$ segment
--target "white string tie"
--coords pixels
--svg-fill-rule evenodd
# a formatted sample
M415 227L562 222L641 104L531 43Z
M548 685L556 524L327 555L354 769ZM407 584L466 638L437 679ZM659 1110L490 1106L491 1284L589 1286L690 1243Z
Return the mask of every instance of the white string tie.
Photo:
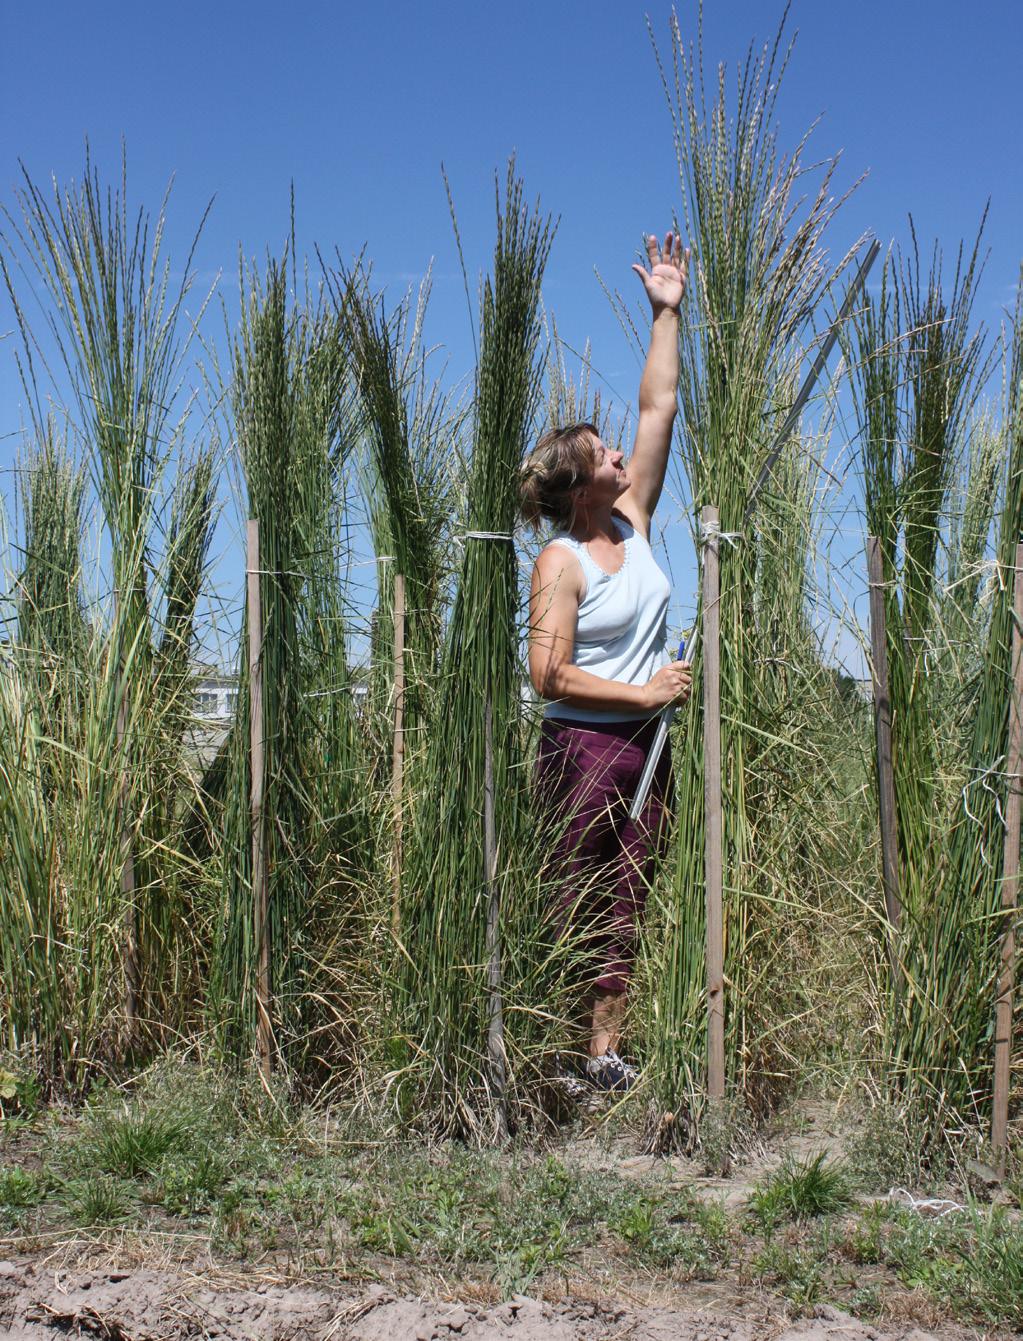
M1011 780L1014 776L999 769L998 765L1002 763L1004 757L1000 756L995 762L979 772L978 776L968 781L961 790L963 809L970 821L983 831L983 824L980 818L970 810L968 799L969 788L979 785L993 797L996 815L1001 826L1005 829L1006 823L999 796L990 785L987 779L991 776L1004 777ZM980 855L985 866L992 867L987 855L983 838L980 842Z
M357 561L348 565L352 568L359 568L373 565L380 563L395 562L395 556L389 555L380 555L373 558L361 561Z
M738 541L744 539L743 532L722 532L719 521L701 521L699 543L706 546L713 540L723 540L735 547Z
M907 1189L900 1187L892 1187L888 1195L889 1200L917 1213L928 1217L941 1218L966 1210L963 1206L952 1200L937 1198L916 1198Z
M989 583L999 580L1002 566L997 558L981 560L971 567L970 571L950 584L942 585L942 591L944 595L950 595L955 589L961 585L986 575Z
M460 549L464 549L464 541L469 540L498 541L514 542L515 538L514 534L509 533L475 530L469 530L453 537L453 541Z

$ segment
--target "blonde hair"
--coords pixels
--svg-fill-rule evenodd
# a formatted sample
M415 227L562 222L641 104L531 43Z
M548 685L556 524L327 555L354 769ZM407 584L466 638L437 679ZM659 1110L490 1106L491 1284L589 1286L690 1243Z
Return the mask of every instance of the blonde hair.
M536 529L545 518L561 530L570 530L574 522L577 492L592 479L595 460L594 442L599 438L599 431L593 423L581 422L550 430L541 436L532 452L522 465L520 473L520 513L525 523Z

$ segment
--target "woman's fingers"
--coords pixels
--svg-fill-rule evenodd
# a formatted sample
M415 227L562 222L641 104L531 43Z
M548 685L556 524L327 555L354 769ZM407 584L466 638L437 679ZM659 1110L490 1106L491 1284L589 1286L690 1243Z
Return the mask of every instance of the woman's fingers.
M692 673L689 663L684 662L674 663L680 672L681 686L681 694L686 698L691 691L692 681Z
M690 251L687 246L683 251L680 235L670 230L664 237L662 244L654 234L646 235L645 240L648 259L651 269L662 265L671 266L679 270L684 278L687 273ZM640 268L634 265L633 269Z

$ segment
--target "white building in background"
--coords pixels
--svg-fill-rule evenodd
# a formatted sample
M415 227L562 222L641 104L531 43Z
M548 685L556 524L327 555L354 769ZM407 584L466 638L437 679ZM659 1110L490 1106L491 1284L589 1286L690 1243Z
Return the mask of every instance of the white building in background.
M193 668L196 678L194 708L194 716L205 721L224 722L233 719L237 706L238 694L238 680L236 675L224 672L214 667L200 665Z
M197 665L192 668L195 679L195 691L193 714L199 721L213 725L228 723L234 718L238 704L239 688L238 676L211 666ZM365 681L356 678L361 670L357 667L354 671L351 692L360 715L364 711L369 688Z

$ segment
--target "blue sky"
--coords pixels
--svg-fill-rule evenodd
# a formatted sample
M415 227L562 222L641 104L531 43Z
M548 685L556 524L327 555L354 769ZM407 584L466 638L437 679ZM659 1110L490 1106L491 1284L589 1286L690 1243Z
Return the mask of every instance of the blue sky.
M646 13L666 51L669 7L626 0L519 0L509 5L300 3L180 3L174 7L103 2L85 6L55 0L41 5L7 5L0 63L0 204L11 207L21 158L36 181L80 175L86 135L102 174L116 177L122 137L127 141L130 197L155 209L173 173L168 250L179 259L209 198L215 201L196 256L200 288L220 273L230 303L239 246L249 255L280 249L288 229L290 184L294 181L300 246L353 254L363 246L396 297L435 261L430 338L445 345L452 375L468 372L472 356L466 307L439 165L450 177L470 271L485 267L493 242L493 174L514 150L528 187L560 221L544 294L564 338L577 347L591 339L595 367L623 401L634 399L639 370L594 276L595 267L612 283L635 284L628 267L643 231L666 228L680 200L669 121L644 21ZM1023 10L1017 0L995 0L971 7L948 0L862 0L856 6L795 0L788 27L799 34L780 102L780 145L789 146L820 115L812 144L820 158L842 149L839 185L870 173L834 223L832 248L839 255L863 230L904 241L910 210L922 239L942 238L947 252L975 229L988 196L990 260L978 299L977 316L996 327L1012 300L1023 250L1018 86ZM708 66L742 56L751 40L772 37L782 6L749 0L707 0L703 35ZM0 468L12 465L23 416L10 339L0 339ZM683 536L675 565L682 608L693 578ZM679 5L683 32L695 34L696 4ZM228 588L241 579L222 560L217 576ZM6 299L0 299L0 336L12 326Z

